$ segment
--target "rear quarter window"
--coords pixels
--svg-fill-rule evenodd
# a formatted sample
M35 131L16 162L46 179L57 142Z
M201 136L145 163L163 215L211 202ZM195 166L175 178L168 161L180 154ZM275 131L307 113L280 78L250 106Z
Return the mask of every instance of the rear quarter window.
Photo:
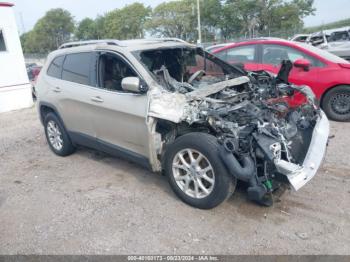
M81 84L86 85L90 85L89 77L90 71L90 63L92 55L89 51L84 53L67 54L63 64L62 76L62 80L64 80Z
M58 56L52 61L47 71L47 75L48 75L55 78L61 78L62 64L63 64L64 56Z
M225 61L231 64L242 63L251 63L255 61L256 46L254 45L246 45L242 46L234 47L227 49L215 54L216 56Z

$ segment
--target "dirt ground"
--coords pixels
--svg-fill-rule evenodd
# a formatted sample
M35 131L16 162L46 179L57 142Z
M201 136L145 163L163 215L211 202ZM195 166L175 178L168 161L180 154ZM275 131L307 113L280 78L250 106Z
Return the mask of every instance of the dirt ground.
M212 210L206 211L195 209L181 202L172 192L165 178L126 161L108 156L82 147L73 155L63 158L55 156L49 149L44 137L43 129L38 119L35 108L0 114L0 254L185 254L350 254L350 123L331 123L332 129L331 134L335 136L331 141L323 167L309 184L297 192L288 191L270 208L260 207L246 200L246 195L242 187L226 202Z

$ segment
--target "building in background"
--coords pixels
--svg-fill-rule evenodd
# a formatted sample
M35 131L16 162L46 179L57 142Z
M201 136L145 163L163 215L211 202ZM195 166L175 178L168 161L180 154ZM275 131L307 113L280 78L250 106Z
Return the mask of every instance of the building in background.
M31 85L28 78L21 46L14 14L12 6L14 4L8 3L0 2L0 113L32 106L33 102L31 92Z

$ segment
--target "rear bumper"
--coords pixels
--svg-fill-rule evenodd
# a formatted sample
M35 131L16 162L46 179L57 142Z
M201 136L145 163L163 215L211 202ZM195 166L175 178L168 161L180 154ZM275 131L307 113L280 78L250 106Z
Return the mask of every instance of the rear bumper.
M302 166L288 162L284 160L279 160L275 161L276 169L277 167L278 172L286 176L288 179L294 190L298 190L311 180L316 174L322 163L324 157L326 153L326 149L329 135L329 122L326 116L322 110L319 118L314 129L308 151L304 160Z

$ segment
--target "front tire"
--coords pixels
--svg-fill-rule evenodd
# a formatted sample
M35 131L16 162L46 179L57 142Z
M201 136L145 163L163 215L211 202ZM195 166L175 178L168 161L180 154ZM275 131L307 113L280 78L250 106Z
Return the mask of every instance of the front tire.
M63 125L57 116L53 113L48 113L45 117L44 121L44 125L46 138L50 148L56 155L63 156L67 156L71 154L75 151L75 147L73 146L69 137Z
M164 159L164 166L165 172L171 187L177 196L184 202L194 207L202 209L210 209L215 207L231 196L234 191L236 184L236 179L229 175L222 161L219 156L219 145L216 138L211 135L203 133L190 133L182 136L175 140L175 142L168 147L165 153Z
M350 120L350 86L347 86L343 85L334 88L327 92L324 98L323 97L322 107L326 114L328 118L332 119L332 120L344 122Z

